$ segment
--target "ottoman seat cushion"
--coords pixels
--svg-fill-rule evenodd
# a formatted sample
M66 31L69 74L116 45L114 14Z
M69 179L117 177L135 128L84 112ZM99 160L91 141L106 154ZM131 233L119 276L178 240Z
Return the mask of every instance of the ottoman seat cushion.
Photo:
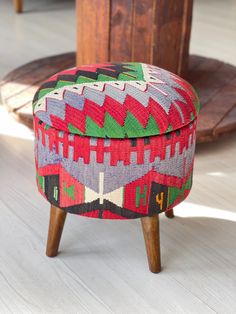
M149 216L168 210L185 199L191 188L196 132L196 120L199 110L198 98L190 85L179 77L155 66L138 63L124 63L120 64L104 64L78 67L61 72L52 77L42 85L36 94L33 102L35 137L35 151L37 174L37 182L39 190L50 203L69 212L92 217L117 219L134 218Z
M138 63L125 63L121 64L110 64L83 66L67 70L56 74L43 84L34 97L34 113L40 120L57 129L76 134L104 138L132 138L163 134L180 128L188 124L197 117L199 106L199 102L191 86L184 80L169 72L154 66Z

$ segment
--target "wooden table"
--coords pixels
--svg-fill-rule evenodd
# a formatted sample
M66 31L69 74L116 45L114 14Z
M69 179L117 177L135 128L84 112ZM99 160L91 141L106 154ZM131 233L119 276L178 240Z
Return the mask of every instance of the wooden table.
M236 67L216 60L197 56L189 56L189 48L192 14L192 0L89 0L77 0L76 10L77 14L77 55L70 53L37 60L21 67L8 74L0 84L0 89L3 102L10 112L32 127L31 99L41 82L56 72L75 65L76 59L78 64L96 63L110 61L137 61L151 63L167 69L184 77L191 82L199 94L202 107L200 113L197 131L197 142L203 142L212 141L223 135L236 130Z
M106 61L137 61L157 65L178 74L186 75L188 67L188 54L191 28L193 0L96 0L77 0L76 12L77 16L77 64L81 64L98 63Z

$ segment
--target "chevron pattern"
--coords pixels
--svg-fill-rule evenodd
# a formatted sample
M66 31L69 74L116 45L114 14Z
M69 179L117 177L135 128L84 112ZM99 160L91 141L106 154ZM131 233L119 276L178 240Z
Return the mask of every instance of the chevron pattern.
M88 82L107 81L117 81L136 80L143 79L143 75L142 70L140 64L136 63L129 64L131 63L114 64L106 63L107 64L91 65L83 66L70 69L62 71L58 73L53 76L48 80L42 84L37 92L34 97L33 103L49 92L64 86L68 86L72 84L79 84Z
M138 63L105 64L84 66L63 71L55 75L43 84L34 97L33 105L34 111L35 155L37 174L37 183L40 193L52 204L68 212L89 217L108 219L129 219L150 216L163 212L177 205L186 198L191 188L196 136L196 123L199 110L199 104L197 96L189 84L174 74L154 66Z
M106 138L132 138L163 134L187 125L196 118L199 110L198 98L190 85L183 80L167 71L153 66L137 63L127 63L125 64L110 64L76 68L59 73L44 83L36 94L33 104L35 115L42 121L56 129L75 134Z

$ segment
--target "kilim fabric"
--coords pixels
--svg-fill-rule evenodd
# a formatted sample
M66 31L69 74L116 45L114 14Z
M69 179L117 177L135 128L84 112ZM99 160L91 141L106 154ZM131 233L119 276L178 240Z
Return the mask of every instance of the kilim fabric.
M124 63L120 64L105 64L79 67L58 73L43 84L36 94L33 103L34 110L35 152L38 190L50 203L71 213L92 217L110 219L128 219L154 215L174 207L186 198L191 188L196 136L196 120L199 109L198 98L190 85L177 76L154 66L137 63Z
M34 113L40 120L57 129L70 133L89 136L107 138L132 138L163 134L175 130L188 124L197 117L199 109L199 101L192 87L184 80L169 72L154 66L138 63L124 63L120 64L108 64L84 66L67 70L56 74L42 85L36 94L33 101Z

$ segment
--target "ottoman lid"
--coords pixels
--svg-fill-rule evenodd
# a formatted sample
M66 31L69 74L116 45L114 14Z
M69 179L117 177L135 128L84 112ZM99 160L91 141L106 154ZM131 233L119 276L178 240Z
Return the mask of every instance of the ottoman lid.
M78 67L59 72L43 83L35 95L33 102L34 115L46 124L59 130L86 136L108 138L133 138L164 134L180 128L188 124L197 117L199 110L199 103L198 98L191 85L181 78L167 71L152 65L137 63L107 63Z

